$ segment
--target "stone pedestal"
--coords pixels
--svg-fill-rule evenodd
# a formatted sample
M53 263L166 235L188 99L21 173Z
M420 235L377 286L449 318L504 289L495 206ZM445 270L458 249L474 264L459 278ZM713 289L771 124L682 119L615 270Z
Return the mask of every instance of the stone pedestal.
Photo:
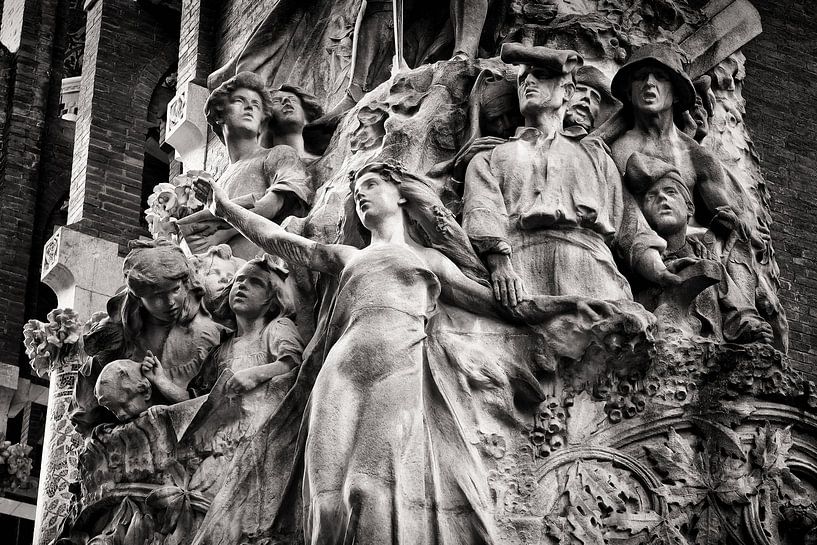
M61 522L68 513L71 497L67 486L78 479L78 453L82 444L81 437L75 432L67 414L78 371L83 362L84 355L79 348L71 357L55 359L49 371L50 382L38 500L33 544L46 545L55 538ZM46 243L41 276L43 282L50 286L57 294L59 308L73 308L84 321L95 312L104 309L106 301L123 283L121 272L122 264L116 244L63 227Z

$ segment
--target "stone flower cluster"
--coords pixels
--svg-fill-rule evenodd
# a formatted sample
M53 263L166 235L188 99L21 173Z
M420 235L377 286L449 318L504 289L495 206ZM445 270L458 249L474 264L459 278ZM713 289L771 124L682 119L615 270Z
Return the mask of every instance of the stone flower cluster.
M176 234L177 230L173 220L182 218L203 207L203 203L196 199L192 186L194 181L198 178L198 171L190 171L185 174L177 176L169 183L160 183L155 186L153 192L148 198L149 208L145 210L145 217L150 231L154 238L169 237Z
M48 371L50 366L60 353L71 348L78 343L82 327L78 314L71 309L58 309L49 312L45 323L38 320L29 320L24 327L24 345L32 367L39 376L44 376Z
M0 487L8 489L12 489L24 488L28 484L32 467L32 459L28 456L32 450L31 446L19 443L13 444L9 441L3 441L0 445Z

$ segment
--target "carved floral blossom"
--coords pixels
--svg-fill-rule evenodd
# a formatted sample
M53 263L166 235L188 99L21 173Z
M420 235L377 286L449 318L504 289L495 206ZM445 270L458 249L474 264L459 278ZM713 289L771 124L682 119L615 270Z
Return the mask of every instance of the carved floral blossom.
M177 232L174 220L180 219L204 207L203 203L196 198L193 188L193 184L200 176L209 174L199 171L190 171L184 174L176 176L171 182L160 183L155 186L153 192L148 198L149 209L145 210L145 215L149 230L155 238L168 237Z
M82 328L78 314L71 309L58 309L48 312L46 323L36 320L29 320L24 327L24 344L31 366L40 377L47 374L53 362L60 356L66 356L72 351L79 341Z

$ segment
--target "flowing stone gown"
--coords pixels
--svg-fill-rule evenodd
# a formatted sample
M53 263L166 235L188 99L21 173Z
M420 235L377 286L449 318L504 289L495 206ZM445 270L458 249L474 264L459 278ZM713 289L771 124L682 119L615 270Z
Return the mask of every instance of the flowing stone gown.
M284 398L292 385L301 362L303 344L295 324L288 317L278 317L270 322L259 335L248 335L240 337L230 334L210 355L201 372L191 383L189 388L194 394L205 395L212 389L221 373L228 369L234 373L276 362L287 363L293 368L264 382L255 388L239 395L236 405L239 413L235 422L228 422L217 432L220 436L229 439L229 443L233 445L241 440L246 440L260 429Z
M288 431L283 423L298 397L291 396L243 455L237 457L223 490L217 497L194 543L240 543L242 534L256 537L271 535L286 542L298 542L297 530L290 525L302 524L305 543L407 544L446 543L467 545L493 543L487 512L487 483L478 454L466 440L458 418L433 380L425 357L426 321L437 305L440 283L418 255L406 247L376 246L361 250L342 271L326 337L327 351L310 396L299 437L295 467L286 490L282 490L285 468L274 466ZM292 516L299 483L302 487L303 517ZM265 442L269 452L261 452L260 440Z
M342 272L329 332L332 346L316 381L309 408L308 431L305 448L304 503L305 542L310 543L401 543L412 544L446 542L479 543L474 507L469 505L469 492L477 493L471 482L456 482L456 472L447 467L468 462L451 456L446 443L438 443L436 406L424 392L427 368L424 364L425 325L441 290L437 279L410 249L387 246L369 247L355 256Z

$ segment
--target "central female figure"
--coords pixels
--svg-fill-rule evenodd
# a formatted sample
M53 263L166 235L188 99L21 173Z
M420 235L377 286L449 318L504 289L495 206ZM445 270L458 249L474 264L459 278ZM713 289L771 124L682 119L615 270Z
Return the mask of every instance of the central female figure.
M449 303L471 311L534 323L592 306L601 314L607 313L592 302L571 297L542 297L507 310L498 305L489 286L474 279L487 278L487 273L474 254L462 230L425 180L386 163L371 163L353 176L352 201L347 205L342 244L321 244L284 231L281 227L230 202L221 188L202 179L199 193L210 193L211 210L269 253L338 277L338 287L326 336L326 354L311 394L300 435L306 435L303 457L303 512L304 542L314 544L450 543L471 545L494 542L488 510L487 478L473 446L466 443L455 414L434 384L424 360L425 325L439 297Z

